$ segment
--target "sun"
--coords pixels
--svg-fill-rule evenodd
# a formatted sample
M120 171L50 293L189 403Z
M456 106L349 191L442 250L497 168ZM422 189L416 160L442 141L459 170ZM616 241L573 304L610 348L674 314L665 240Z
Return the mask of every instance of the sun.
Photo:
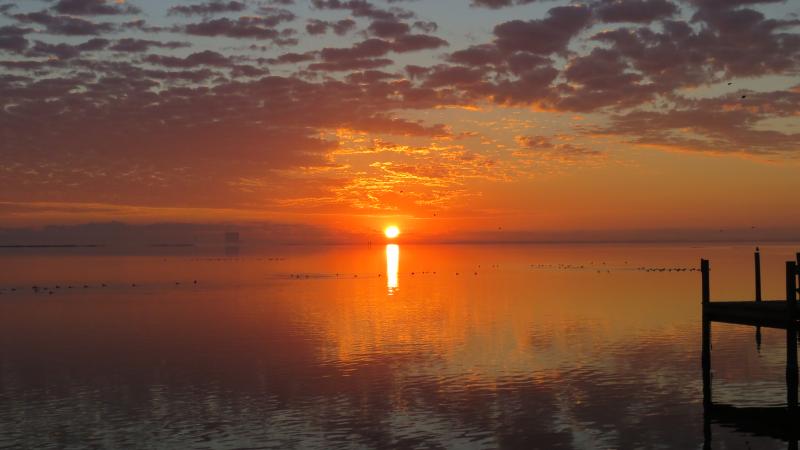
M388 226L384 231L386 237L390 239L393 239L399 236L400 232L399 228L396 226Z

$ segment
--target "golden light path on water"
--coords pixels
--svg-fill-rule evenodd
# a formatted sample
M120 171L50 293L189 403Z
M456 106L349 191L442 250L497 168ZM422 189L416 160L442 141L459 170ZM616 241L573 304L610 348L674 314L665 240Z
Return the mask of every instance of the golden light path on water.
M400 249L398 244L388 244L386 247L386 264L387 282L388 294L391 295L397 290L399 285L398 280Z

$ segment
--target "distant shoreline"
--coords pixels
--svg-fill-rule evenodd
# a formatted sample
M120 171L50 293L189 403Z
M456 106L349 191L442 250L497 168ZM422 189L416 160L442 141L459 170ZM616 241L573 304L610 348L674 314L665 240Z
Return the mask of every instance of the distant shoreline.
M263 247L356 247L374 244L378 246L392 243L411 246L455 246L472 245L476 246L543 245L678 245L701 246L734 245L800 245L800 239L794 240L777 239L773 240L646 240L518 240L496 241L469 240L431 241L427 242L410 240L406 241L383 241L369 243L363 242L274 242L252 243L244 246L238 245L233 246L245 249L251 249ZM0 249L56 249L89 248L128 249L135 248L203 248L226 247L219 244L209 246L193 244L178 243L176 244L145 244L125 245L103 244L0 244Z
M0 245L0 248L94 248L105 247L105 245L95 244L55 244L51 245L45 244L39 245Z

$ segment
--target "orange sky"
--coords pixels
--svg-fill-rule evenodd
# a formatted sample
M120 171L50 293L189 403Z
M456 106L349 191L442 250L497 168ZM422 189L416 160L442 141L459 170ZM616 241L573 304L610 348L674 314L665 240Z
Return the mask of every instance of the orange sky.
M791 2L691 0L636 0L538 3L521 0L454 0L410 3L313 1L271 6L239 3L127 1L80 0L51 2L6 2L0 9L0 104L0 228L95 222L281 223L370 237L391 223L399 225L408 239L422 240L483 234L499 240L541 233L636 230L788 230L800 228L798 161L800 150L800 86L794 76L800 68L798 7Z

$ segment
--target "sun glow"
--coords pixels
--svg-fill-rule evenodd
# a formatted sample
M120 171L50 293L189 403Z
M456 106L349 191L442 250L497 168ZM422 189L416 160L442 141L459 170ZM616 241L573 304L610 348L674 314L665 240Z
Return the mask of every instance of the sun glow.
M386 237L390 239L393 239L399 236L400 232L399 228L395 226L388 226L384 231Z

